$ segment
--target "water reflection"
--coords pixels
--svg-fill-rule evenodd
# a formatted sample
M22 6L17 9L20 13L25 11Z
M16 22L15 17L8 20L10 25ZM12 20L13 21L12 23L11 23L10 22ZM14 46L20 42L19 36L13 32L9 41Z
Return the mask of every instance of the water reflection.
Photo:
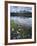
M28 26L32 26L32 18L31 17L27 18L29 17L19 17L15 16L14 18L13 16L9 19L13 20L12 19L16 22L15 23Z

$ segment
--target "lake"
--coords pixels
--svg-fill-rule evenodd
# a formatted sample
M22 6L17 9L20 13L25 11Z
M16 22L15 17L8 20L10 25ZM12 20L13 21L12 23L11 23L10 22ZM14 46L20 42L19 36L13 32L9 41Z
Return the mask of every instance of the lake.
M10 20L14 20L15 23L21 25L23 25L31 27L32 25L32 18L30 17L23 17L17 16L19 17L15 16L12 16L11 18L10 16Z

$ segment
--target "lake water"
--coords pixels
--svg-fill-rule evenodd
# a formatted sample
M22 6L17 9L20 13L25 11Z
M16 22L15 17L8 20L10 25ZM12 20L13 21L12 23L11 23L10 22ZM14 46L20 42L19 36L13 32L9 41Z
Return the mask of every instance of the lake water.
M32 25L32 18L30 17L21 17L17 16L19 17L16 16L12 17L14 16L10 17L10 21L11 20L13 19L15 23L22 25L28 26L31 27Z

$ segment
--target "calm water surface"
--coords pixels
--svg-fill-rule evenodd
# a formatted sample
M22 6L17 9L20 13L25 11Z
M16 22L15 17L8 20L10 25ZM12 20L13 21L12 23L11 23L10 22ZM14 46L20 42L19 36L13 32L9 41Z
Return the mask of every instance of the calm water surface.
M27 18L29 17L18 17L14 16L13 18L13 16L9 18L12 20L14 20L15 23L28 26L32 26L32 18L31 17Z

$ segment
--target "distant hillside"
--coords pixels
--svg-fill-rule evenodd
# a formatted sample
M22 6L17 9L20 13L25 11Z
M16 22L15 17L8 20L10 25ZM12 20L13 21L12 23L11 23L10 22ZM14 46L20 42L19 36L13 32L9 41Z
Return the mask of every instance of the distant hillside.
M30 12L26 12L28 13L10 13L11 16L16 16L27 17L32 17L32 13Z

